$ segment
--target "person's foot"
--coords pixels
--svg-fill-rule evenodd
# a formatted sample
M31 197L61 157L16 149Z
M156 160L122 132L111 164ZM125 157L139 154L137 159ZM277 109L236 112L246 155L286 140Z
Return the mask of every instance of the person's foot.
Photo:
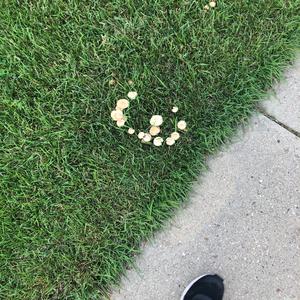
M187 287L184 291L181 297L181 300L222 300L224 292L224 288L223 279L217 275L204 275L193 280Z

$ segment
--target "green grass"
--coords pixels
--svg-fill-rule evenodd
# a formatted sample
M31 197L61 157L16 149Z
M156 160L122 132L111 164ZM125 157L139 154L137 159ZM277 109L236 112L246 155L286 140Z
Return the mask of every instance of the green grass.
M205 164L205 158L232 135L237 125L246 120L263 94L280 75L285 65L290 62L299 43L299 30L300 0L219 1L216 9L204 13L205 0L178 1L164 0L146 1L130 0L100 1L64 0L48 1L16 1L3 0L0 5L0 228L0 299L99 299L106 293L132 261L142 241L150 236L186 197L193 181ZM109 115L117 100L132 89L138 91L140 97L132 103L130 111L131 124L138 129L145 129L151 114L161 113L168 119L172 105L179 105L178 118L185 118L190 129L174 147L155 148L143 145L135 138L129 137L125 130L116 128ZM114 87L107 84L113 77L118 81ZM128 85L129 78L135 82L133 87ZM169 130L173 124L166 122Z

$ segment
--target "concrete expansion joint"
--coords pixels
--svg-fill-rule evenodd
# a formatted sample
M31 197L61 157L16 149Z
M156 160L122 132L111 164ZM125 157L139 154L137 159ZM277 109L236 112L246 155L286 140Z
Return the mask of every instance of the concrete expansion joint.
M280 121L278 120L273 116L266 112L264 108L260 107L257 107L257 109L260 113L266 117L271 121L274 122L297 137L300 138L300 132L297 131Z

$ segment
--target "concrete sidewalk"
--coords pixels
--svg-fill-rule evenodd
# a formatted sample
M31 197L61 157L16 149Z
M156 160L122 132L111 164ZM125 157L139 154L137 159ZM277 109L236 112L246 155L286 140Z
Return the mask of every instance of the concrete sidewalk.
M137 258L137 270L129 270L122 282L121 289L112 293L111 300L178 300L183 289L193 278L205 273L217 273L224 277L226 290L225 299L257 299L261 300L292 299L300 299L300 134L300 60L286 74L286 81L276 87L272 101L267 101L262 105L264 113L253 118L249 127L238 135L233 143L208 162L210 170L195 185L190 200L184 209L180 210L164 231L158 234L155 239L144 247L142 255Z

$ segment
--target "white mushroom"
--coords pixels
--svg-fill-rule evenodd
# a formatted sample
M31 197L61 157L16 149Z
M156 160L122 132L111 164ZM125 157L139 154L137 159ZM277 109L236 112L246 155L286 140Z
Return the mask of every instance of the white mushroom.
M134 91L130 91L127 95L129 99L133 100L137 97L138 93Z
M180 134L178 132L174 132L170 134L172 135L170 137L176 141L177 140L180 138Z
M152 137L149 133L145 133L145 134L142 140L144 142L150 142L152 138Z
M171 146L175 144L175 140L173 138L169 137L166 139L166 144L170 146Z
M129 128L128 131L128 133L132 135L133 133L134 135L135 131L133 128Z
M121 120L123 118L123 114L122 111L118 110L115 110L111 112L111 118L115 121Z
M210 3L209 1L209 6L213 8L216 7L216 2L215 1L211 1Z
M172 109L173 114L174 113L178 112L178 107L176 106L175 105Z
M149 131L149 133L153 136L154 136L158 135L160 131L160 127L154 126L152 126Z
M154 138L153 143L155 146L161 146L163 142L163 138L159 137L155 137L157 138Z
M119 119L121 120L117 120L117 126L120 127L124 126L125 124L125 120L123 119Z
M125 109L129 107L129 101L126 99L121 99L117 101L117 108L121 109L121 110Z
M187 126L186 122L183 120L182 120L178 122L177 127L181 130L185 130Z
M163 119L161 115L153 115L150 120L150 124L153 126L159 127L158 126L162 125L163 121Z
M143 139L145 135L145 133L143 132L139 132L138 137L139 139Z

